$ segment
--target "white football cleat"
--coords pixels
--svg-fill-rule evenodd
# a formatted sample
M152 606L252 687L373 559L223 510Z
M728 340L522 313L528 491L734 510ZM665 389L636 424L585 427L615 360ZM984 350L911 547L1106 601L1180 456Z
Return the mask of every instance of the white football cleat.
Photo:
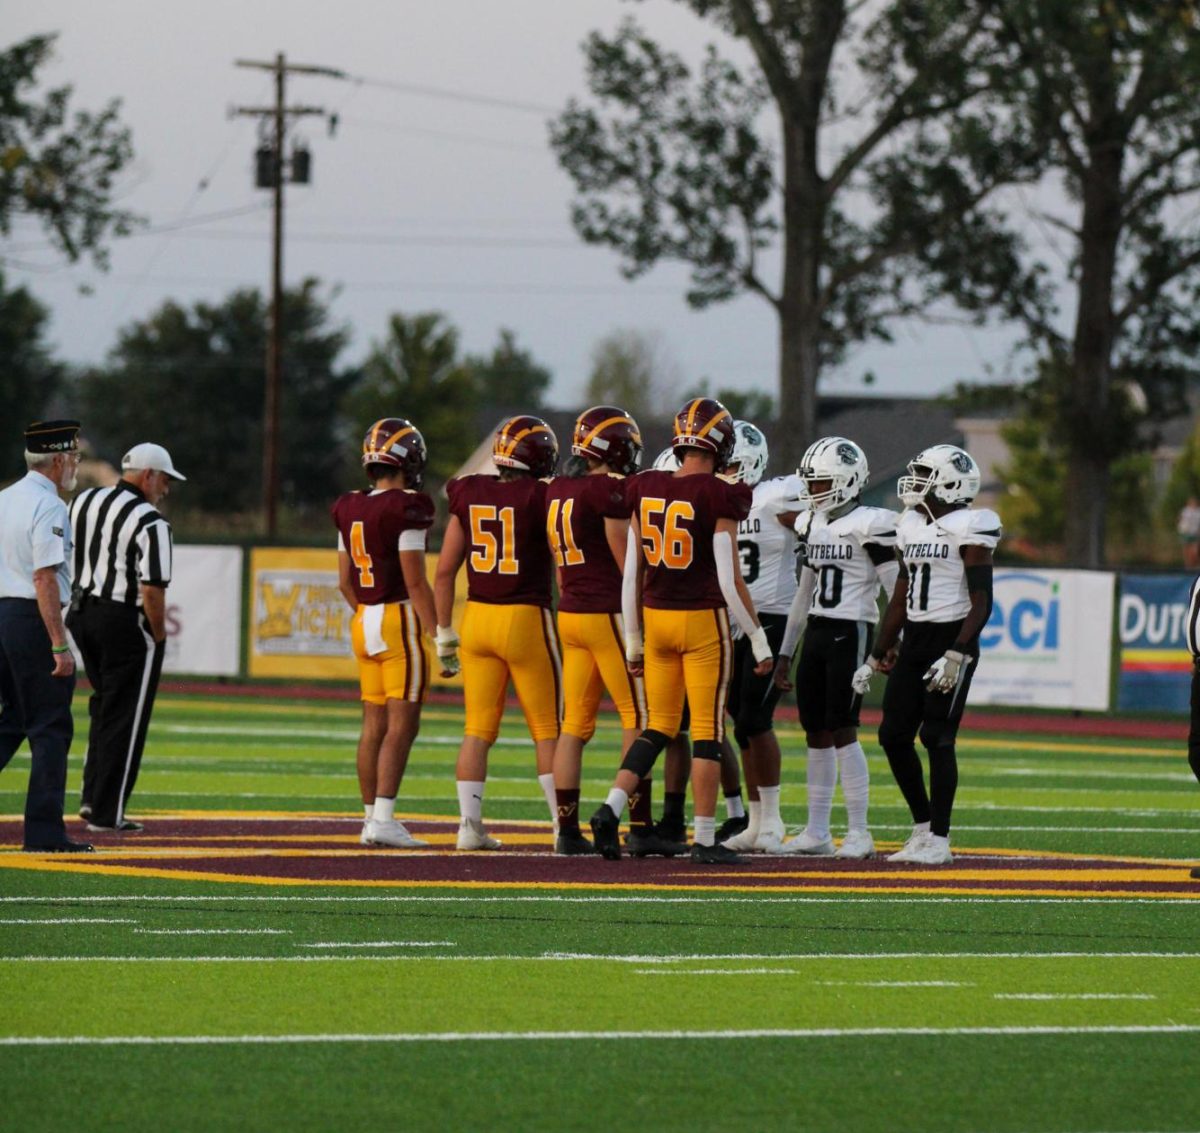
M949 838L929 834L921 845L913 850L906 860L912 864L933 865L952 864L953 858L950 849Z
M368 818L364 820L360 837L360 844L366 846L371 845L369 834L371 823L371 819Z
M463 818L460 822L455 849L462 851L495 850L501 847L501 841L490 836L483 825L481 820Z
M907 862L915 860L911 855L923 847L927 839L931 837L928 830L913 832L900 850L890 855L887 860L897 862Z
M742 853L754 851L758 835L755 825L751 824L747 829L727 839L722 843L732 851Z
M777 819L761 824L753 849L770 854L778 852L784 844L787 830L781 820Z
M794 838L773 851L767 851L777 855L796 856L829 856L835 854L835 845L831 836L826 834L823 838L810 834L806 828Z
M874 839L868 830L861 829L848 831L835 855L836 858L861 860L874 857L875 851Z
M368 824L363 836L364 843L368 845L385 846L396 848L411 849L428 848L430 843L413 837L402 823L396 820L379 821L372 819Z

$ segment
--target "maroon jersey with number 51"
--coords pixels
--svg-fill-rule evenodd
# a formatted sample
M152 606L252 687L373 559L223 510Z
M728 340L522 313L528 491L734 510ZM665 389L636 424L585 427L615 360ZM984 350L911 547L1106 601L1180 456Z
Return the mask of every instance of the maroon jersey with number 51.
M341 547L350 555L352 562L351 579L356 598L361 606L405 601L409 597L400 566L399 547L401 533L411 530L426 530L433 524L434 504L428 494L409 490L392 489L372 492L358 491L343 494L334 504L330 512L341 537Z
M640 527L642 553L645 560L642 599L646 607L665 609L717 609L726 605L718 580L712 542L718 520L725 518L738 522L748 516L753 500L751 488L743 483L730 484L712 474L700 473L681 477L669 472L648 470L626 480L626 499Z
M496 604L526 604L549 608L551 604L551 559L545 533L545 482L526 476L506 481L490 475L478 474L450 480L446 486L450 513L459 518L467 543L467 564L468 600Z

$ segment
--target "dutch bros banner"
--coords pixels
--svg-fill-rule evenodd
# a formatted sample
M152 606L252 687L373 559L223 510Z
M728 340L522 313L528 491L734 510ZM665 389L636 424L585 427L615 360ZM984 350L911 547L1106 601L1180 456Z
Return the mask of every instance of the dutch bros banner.
M1153 709L1188 713L1190 706L1191 657L1186 647L1184 626L1192 576L1184 574L1154 575L1122 574L1118 624L1121 644L1118 707L1122 709Z
M997 568L994 573L994 601L991 616L980 637L981 659L971 687L970 703L983 704L1105 710L1109 704L1115 575L1105 572Z

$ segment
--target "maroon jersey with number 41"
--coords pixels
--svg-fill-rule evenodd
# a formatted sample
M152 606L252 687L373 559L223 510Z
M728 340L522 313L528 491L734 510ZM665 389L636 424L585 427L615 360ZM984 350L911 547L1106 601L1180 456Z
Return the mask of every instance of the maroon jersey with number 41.
M549 608L551 604L551 558L545 535L545 482L526 476L510 480L479 474L450 480L446 486L450 513L459 518L467 543L467 564L468 600L496 604L526 604Z
M331 512L341 538L341 547L350 554L352 562L351 579L356 598L360 605L401 602L409 598L400 565L399 556L400 537L404 531L427 530L434 521L434 505L428 494L409 490L391 489L371 492L357 491L344 494L334 503Z
M631 511L625 499L624 479L607 473L576 477L559 477L547 486L547 535L554 550L560 588L559 611L573 613L620 613L622 574L609 546L605 526L606 517L627 521Z
M719 518L739 522L750 513L753 491L745 484L730 484L709 473L680 476L650 469L626 480L626 499L641 531L641 548L645 563L642 598L644 606L665 609L714 609L726 606L719 584L712 542Z

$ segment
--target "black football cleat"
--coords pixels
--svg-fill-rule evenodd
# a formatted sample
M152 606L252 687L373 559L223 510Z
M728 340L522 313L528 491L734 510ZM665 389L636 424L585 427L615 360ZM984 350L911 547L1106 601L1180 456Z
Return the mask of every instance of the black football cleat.
M1190 878L1200 880L1200 866L1193 868L1190 872Z
M144 824L127 818L116 824L110 825L88 822L86 829L94 833L100 832L135 833L144 831Z
M622 853L619 838L619 818L605 802L594 812L589 821L594 838L595 848L606 860L620 860Z
M648 856L662 856L672 858L678 855L686 855L690 848L684 839L674 840L663 836L657 828L634 828L626 838L625 848L634 858L642 858Z
M23 847L24 852L37 853L95 853L94 848L91 844L64 839L63 841L44 845L27 845Z
M556 855L565 856L571 856L594 855L597 851L590 841L577 830L569 832L561 832L556 836L554 851Z
M698 844L691 845L691 858L693 862L703 864L736 864L743 863L746 859L720 843L709 846Z
M745 814L737 818L729 818L725 820L715 833L715 843L721 843L746 830L749 825L749 815Z

